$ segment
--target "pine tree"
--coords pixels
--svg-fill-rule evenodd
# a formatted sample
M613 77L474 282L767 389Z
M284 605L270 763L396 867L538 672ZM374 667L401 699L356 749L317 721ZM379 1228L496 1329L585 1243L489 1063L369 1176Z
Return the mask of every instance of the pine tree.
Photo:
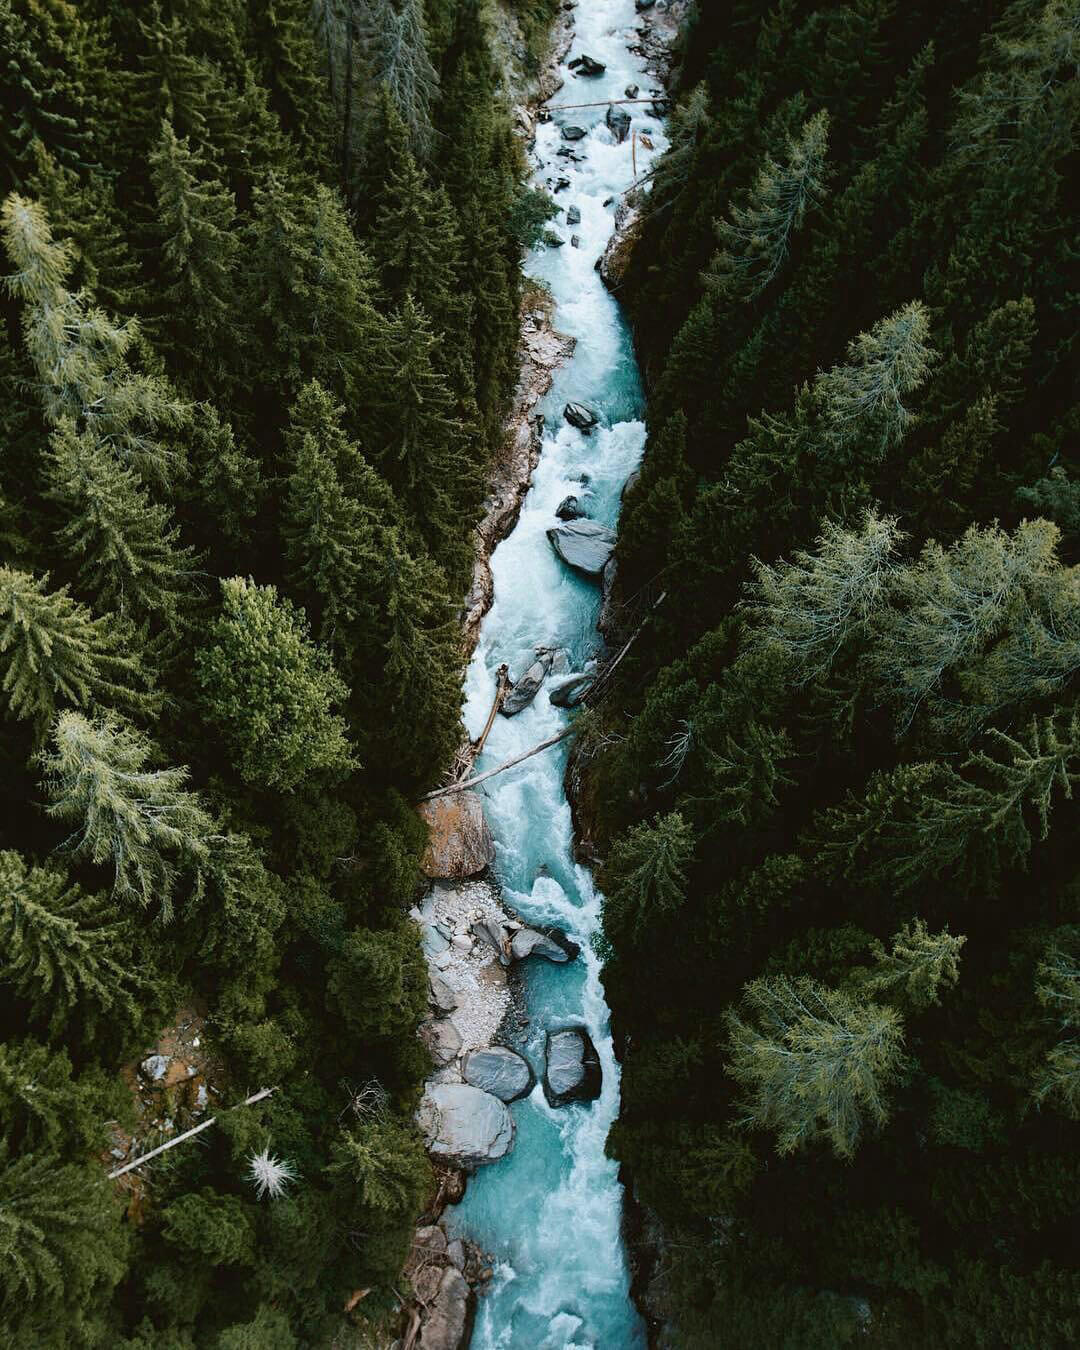
M746 1125L777 1131L777 1152L787 1155L819 1139L827 1141L839 1158L852 1158L869 1124L880 1127L888 1120L887 1090L899 1075L902 1065L903 1028L898 1014L890 1007L857 1001L808 979L794 981L781 976L753 981L744 990L745 1019L732 1011L727 1017L730 1040L728 1072L746 1092L743 1121Z
M385 87L408 131L413 152L421 159L427 159L434 140L432 112L439 91L438 75L430 61L423 4L418 0L374 0L359 13L359 35L371 89Z
M135 472L122 464L91 432L77 433L70 422L63 422L50 439L48 470L51 482L50 495L61 503L69 519L57 536L62 550L77 564L80 583L101 607L113 608L122 616L141 622L152 618L171 631L177 627L186 592L190 591L194 566L192 549L182 546L167 506L153 501Z
M950 988L958 982L960 951L967 939L963 935L954 936L946 929L939 933L930 933L923 919L917 919L903 926L893 937L891 952L876 940L872 949L876 964L861 983L862 988L874 995L888 995L893 992L916 1013L939 1003L942 988Z
M605 934L614 941L624 936L638 942L652 930L659 919L679 909L686 899L687 869L692 860L695 841L693 830L680 814L675 812L636 826L616 841L606 862L600 879L607 896L604 908Z
M332 1160L328 1171L331 1176L344 1178L356 1188L357 1201L366 1209L389 1215L408 1210L420 1201L429 1182L429 1166L416 1131L383 1110L363 1123L341 1132L333 1147Z
M175 891L182 875L188 875L196 895L200 892L213 847L220 839L215 822L194 793L187 789L187 768L148 769L154 750L148 738L109 713L92 720L79 713L65 712L58 717L53 729L50 747L39 756L49 803L46 814L74 827L63 847L75 857L114 869L113 895L146 908L156 903L164 920L171 918Z
M193 150L187 138L179 139L166 121L149 162L156 203L156 229L164 285L159 292L167 302L165 325L185 364L198 372L190 384L215 386L222 376L222 353L215 338L229 321L236 301L236 267L239 242L235 228L236 210L233 196L214 174L204 157Z
M1066 942L1051 944L1036 971L1036 996L1059 1031L1074 1031L1080 1024L1080 965L1075 954L1075 930L1061 930ZM1034 1097L1040 1105L1048 1100L1060 1104L1071 1119L1080 1119L1080 1040L1074 1035L1061 1040L1048 1051L1035 1076Z
M71 1062L65 1050L52 1050L32 1039L0 1042L0 1141L10 1149L28 1153L74 1151L97 1141L101 1132L101 1120L94 1120L95 1093L83 1083L73 1080Z
M6 695L8 711L15 718L33 720L40 729L52 721L58 700L83 708L96 700L131 710L150 711L156 704L139 657L132 652L132 634L113 616L93 617L89 610L71 598L67 586L49 592L47 575L38 579L24 571L0 566L0 690Z
M821 110L805 123L798 137L789 137L784 164L767 155L743 206L731 205L730 220L717 223L717 236L721 246L705 275L706 282L724 297L749 302L762 292L778 273L788 254L791 235L802 226L806 212L822 200L828 176L826 166L829 120L827 112Z
M325 773L341 776L355 767L344 720L332 709L349 694L325 650L310 641L305 618L271 586L261 587L240 577L222 581L222 612L210 626L206 643L196 654L197 679L208 719L222 732L243 780L283 791L294 789L308 774Z
M833 522L824 522L815 553L797 552L792 563L770 565L754 561L755 577L747 607L756 621L749 645L774 645L786 653L800 685L827 676L840 650L860 635L866 636L872 616L888 598L890 580L896 566L894 554L903 537L894 518L867 512L859 530L847 530Z
M101 896L87 895L58 871L28 865L17 852L0 852L0 976L29 1006L30 1017L46 1019L51 1034L61 1030L76 1007L105 1010L132 1007L136 977L119 959L126 954L127 934Z

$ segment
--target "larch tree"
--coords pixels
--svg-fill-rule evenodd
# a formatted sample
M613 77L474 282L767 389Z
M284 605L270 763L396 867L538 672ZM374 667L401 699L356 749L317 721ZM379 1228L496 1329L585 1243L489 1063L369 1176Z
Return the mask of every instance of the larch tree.
M840 1158L852 1158L868 1127L885 1125L889 1114L888 1089L899 1077L903 1064L903 1024L892 1007L860 1001L808 979L780 977L756 979L744 988L743 1013L729 1012L727 1020L730 1039L728 1071L745 1092L743 1124L776 1132L778 1153L785 1156L818 1140L826 1141Z
M138 655L133 651L132 635L114 614L97 617L70 596L68 587L48 590L48 576L37 577L12 567L0 567L0 689L6 698L9 714L16 718L32 720L41 730L51 722L59 702L85 707L94 701L129 710L150 711L158 702L148 688L149 681Z
M48 748L39 755L48 802L47 815L73 827L63 846L74 858L113 869L113 895L143 908L158 907L164 920L171 918L176 891L182 877L186 877L196 895L201 889L214 847L221 840L217 825L196 794L187 787L187 768L148 768L156 752L148 738L110 713L91 720L78 712L64 712L56 720Z

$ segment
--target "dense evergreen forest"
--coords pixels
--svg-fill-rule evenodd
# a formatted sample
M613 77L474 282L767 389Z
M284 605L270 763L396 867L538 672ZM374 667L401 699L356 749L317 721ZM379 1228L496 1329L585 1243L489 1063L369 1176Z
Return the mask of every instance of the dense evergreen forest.
M626 635L647 618L603 707L592 711L576 757L580 810L604 859L606 985L624 1050L623 1111L609 1144L659 1227L650 1298L668 1324L663 1343L683 1347L1066 1347L1080 1339L1075 1203L1080 1186L1080 859L1077 854L1080 765L1080 505L1077 335L1080 6L1074 0L928 3L701 0L682 41L679 97L621 299L629 307L650 386L649 445L642 473L627 495L617 555Z
M479 0L0 0L0 190L4 280L0 332L0 1014L0 1318L9 1346L264 1350L333 1343L347 1302L373 1324L388 1309L430 1174L410 1117L428 1061L415 1032L427 1002L426 969L406 909L415 888L424 833L409 803L444 770L460 740L460 612L488 466L515 379L520 252L543 205L526 189ZM105 1182L116 1133L140 1128L129 1071L184 1009L201 1019L219 1123L122 1185ZM161 1135L138 1134L139 1150L203 1117L181 1096ZM278 1092L250 1109L225 1109L264 1085Z

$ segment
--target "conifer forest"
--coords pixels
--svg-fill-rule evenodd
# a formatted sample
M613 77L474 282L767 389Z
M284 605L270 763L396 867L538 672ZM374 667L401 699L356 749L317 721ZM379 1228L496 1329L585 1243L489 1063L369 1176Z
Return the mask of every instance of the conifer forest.
M1080 0L0 0L0 1332L18 1350L1066 1350L1080 1331Z

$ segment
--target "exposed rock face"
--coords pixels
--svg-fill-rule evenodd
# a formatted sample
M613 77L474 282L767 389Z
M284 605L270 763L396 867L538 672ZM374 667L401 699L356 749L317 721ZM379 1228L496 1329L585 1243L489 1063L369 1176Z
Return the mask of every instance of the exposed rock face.
M444 1067L456 1059L462 1048L462 1037L451 1020L444 1019L426 1023L421 1030L421 1036L428 1048L434 1062L437 1066Z
M564 140L571 141L577 141L585 138L587 132L585 128L572 124L568 124L561 127L561 135Z
M571 708L579 705L595 682L595 675L588 672L573 675L550 688L548 692L549 701L555 706Z
M597 270L608 289L613 291L620 285L624 277L642 228L641 216L637 206L628 197L622 200L616 208L615 217L616 226L606 245Z
M438 1082L429 1084L417 1113L417 1121L424 1135L427 1148L435 1158L469 1170L498 1161L511 1150L514 1138L514 1123L506 1106L497 1096L466 1083Z
M429 828L429 839L421 864L424 873L434 879L463 879L477 875L485 870L495 857L494 843L483 812L482 799L472 791L449 794L420 804L418 812Z
M502 715L509 717L516 715L532 702L551 669L555 651L551 649L538 649L537 659L513 685L503 699L499 710Z
M550 1106L561 1106L573 1101L590 1101L599 1096L602 1084L602 1073L598 1055L586 1029L581 1026L547 1033L544 1090Z
M441 976L434 972L429 972L429 1001L436 1010L443 1013L450 1013L457 1007L457 995L451 987Z
M579 519L547 530L547 537L558 556L571 567L590 576L600 576L615 547L616 535L612 530L588 519Z
M608 106L605 118L606 124L611 131L617 143L624 142L629 133L631 124L631 115L624 109L612 104Z
M579 498L572 494L564 498L557 507L555 513L557 518L563 521L568 521L583 518L586 514L581 505Z
M586 405L576 402L568 402L564 408L564 418L571 425L584 432L590 432L597 424L599 419L597 413Z
M418 1344L420 1350L460 1350L464 1343L468 1321L470 1291L469 1286L461 1272L454 1265L448 1265L443 1271L438 1290L430 1304L427 1318L422 1327Z
M465 1059L462 1070L466 1083L492 1094L504 1102L509 1103L527 1095L532 1089L535 1079L531 1066L521 1055L504 1046L493 1046L471 1052Z
M515 960L523 960L532 955L536 955L555 963L562 963L575 958L581 949L557 928L550 927L543 930L521 928L515 933L511 942L511 951Z

